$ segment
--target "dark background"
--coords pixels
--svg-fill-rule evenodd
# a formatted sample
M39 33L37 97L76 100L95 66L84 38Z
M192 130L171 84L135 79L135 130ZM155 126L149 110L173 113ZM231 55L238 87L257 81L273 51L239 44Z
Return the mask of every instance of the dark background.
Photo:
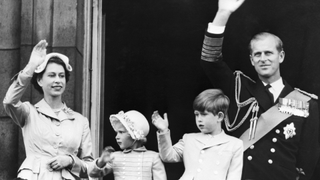
M200 57L203 38L207 23L213 19L217 9L217 0L104 0L103 9L106 18L105 55L105 130L104 145L112 145L116 150L120 150L115 141L115 134L109 122L108 116L122 110L126 111L134 109L139 111L146 116L150 124L150 132L148 136L147 149L157 151L156 129L151 123L151 115L153 111L159 110L160 114L168 113L173 143L177 142L185 133L198 131L194 119L192 104L195 97L202 91L212 87L200 66ZM320 8L318 0L248 0L230 18L226 29L223 49L224 59L232 69L239 69L254 79L258 78L249 60L248 44L253 35L262 31L269 31L279 36L283 41L286 54L285 60L281 67L281 74L291 85L319 96L320 88ZM182 163L166 164L168 180L178 179L182 175L184 168ZM108 175L103 179L113 179L112 175ZM319 179L320 175L315 175L314 180Z

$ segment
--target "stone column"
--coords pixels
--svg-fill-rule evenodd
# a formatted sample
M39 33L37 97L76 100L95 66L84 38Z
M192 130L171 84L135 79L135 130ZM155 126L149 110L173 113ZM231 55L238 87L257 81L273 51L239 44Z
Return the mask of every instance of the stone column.
M14 74L18 73L20 68L20 30L21 4L21 0L0 0L0 58L1 56L0 64L0 68L1 86L0 91L1 103L11 82L10 80ZM11 179L16 177L18 157L19 127L13 123L13 122L7 115L4 110L3 105L0 105L0 163L0 179Z

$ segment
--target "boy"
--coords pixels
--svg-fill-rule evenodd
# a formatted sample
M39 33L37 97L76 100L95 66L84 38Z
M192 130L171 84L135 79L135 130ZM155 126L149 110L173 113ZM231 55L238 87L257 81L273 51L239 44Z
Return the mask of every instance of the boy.
M238 139L225 134L221 127L221 123L228 118L227 113L229 105L229 98L223 94L222 90L216 89L208 89L199 94L195 99L193 103L193 107L197 126L201 132L197 133L190 133L184 134L183 138L180 141L173 145L172 144L168 127L168 120L166 112L164 115L164 119L155 111L152 117L152 122L158 130L157 134L160 158L165 162L184 162L185 170L180 180L233 180L240 180L242 171L243 161L243 145L242 141Z
M99 158L89 165L88 172L91 177L101 177L113 172L115 180L124 179L130 180L134 179L147 180L167 180L164 166L157 152L147 150L144 146L147 140L146 136L149 134L149 125L147 119L139 111L132 110L125 113L121 111L117 114L110 116L110 121L112 126L117 134L116 136L116 140L119 146L123 151L116 151L115 153L113 147L106 147Z

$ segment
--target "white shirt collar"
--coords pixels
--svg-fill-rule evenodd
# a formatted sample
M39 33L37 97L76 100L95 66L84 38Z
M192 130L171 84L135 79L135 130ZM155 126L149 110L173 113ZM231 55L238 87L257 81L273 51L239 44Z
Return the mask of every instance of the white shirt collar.
M271 86L271 88L269 88L270 92L272 93L274 97L274 101L278 98L280 94L284 87L283 81L281 77L278 80L270 84ZM265 87L268 84L264 82L263 83Z

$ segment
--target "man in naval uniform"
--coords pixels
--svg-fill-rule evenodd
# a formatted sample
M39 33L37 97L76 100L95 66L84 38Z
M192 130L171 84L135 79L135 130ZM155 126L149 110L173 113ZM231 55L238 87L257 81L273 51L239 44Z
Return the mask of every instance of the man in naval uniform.
M230 15L241 6L244 0L219 0L219 8L213 21L208 24L208 28L204 39L201 57L201 65L215 88L221 88L230 98L231 102L229 112L229 120L225 121L225 127L228 133L242 139L244 143L244 163L242 180L306 180L310 179L314 171L319 155L319 145L318 141L319 121L317 100L316 96L293 88L280 76L280 64L284 61L285 53L282 47L282 41L275 35L270 33L264 32L258 34L253 37L250 43L250 60L258 75L259 80L254 81L240 71L233 72L222 59L222 46L224 29Z

